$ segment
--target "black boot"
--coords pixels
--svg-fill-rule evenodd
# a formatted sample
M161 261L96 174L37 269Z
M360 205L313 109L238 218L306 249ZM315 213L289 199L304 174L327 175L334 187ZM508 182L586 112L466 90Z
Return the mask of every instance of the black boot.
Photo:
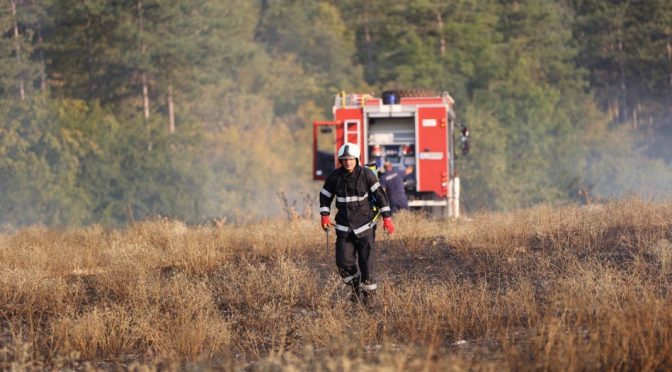
M363 305L368 309L373 309L376 303L376 298L375 293L376 295L377 284L368 282L361 283L360 287L360 291L361 295L360 297Z
M361 295L360 284L360 275L358 272L351 274L344 269L340 269L340 274L343 279L343 283L350 287L352 291L350 295L349 300L354 303L359 303Z
M349 298L350 302L355 303L361 303L362 297L362 291L361 291L359 279L357 278L350 283L351 289L351 293Z

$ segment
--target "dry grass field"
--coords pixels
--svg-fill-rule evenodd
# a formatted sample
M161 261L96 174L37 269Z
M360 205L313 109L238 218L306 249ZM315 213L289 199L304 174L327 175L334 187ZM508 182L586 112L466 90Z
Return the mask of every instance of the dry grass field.
M672 368L672 203L652 203L631 199L598 206L544 206L507 214L483 214L459 221L428 220L407 213L396 217L397 232L387 240L379 230L376 258L379 289L376 306L370 311L347 301L348 292L338 278L331 246L328 253L317 220L277 220L241 226L225 225L220 228L190 228L178 222L160 221L137 223L124 230L108 230L98 227L64 230L34 227L0 235L0 369L113 369L334 370L662 370Z

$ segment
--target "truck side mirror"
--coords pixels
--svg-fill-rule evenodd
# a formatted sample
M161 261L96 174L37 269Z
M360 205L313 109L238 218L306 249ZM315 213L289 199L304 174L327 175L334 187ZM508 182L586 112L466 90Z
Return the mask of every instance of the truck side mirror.
M467 127L463 125L461 129L461 145L462 155L467 155L470 149L469 140L470 133L468 128Z

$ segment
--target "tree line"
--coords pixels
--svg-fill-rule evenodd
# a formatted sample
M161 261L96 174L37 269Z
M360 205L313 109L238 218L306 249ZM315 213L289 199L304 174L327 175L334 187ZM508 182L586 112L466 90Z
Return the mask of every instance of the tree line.
M284 192L294 199L313 192L316 186L310 181L311 120L330 118L333 95L340 91L380 92L389 88L429 88L452 93L458 115L473 131L472 154L458 160L465 208L506 210L548 201L587 200L587 195L608 197L629 193L665 197L672 189L672 7L667 1L565 0L415 0L273 0L0 0L0 225L20 226L33 223L68 225L98 223L117 225L155 215L172 216L193 222L220 215L240 220L277 214L281 206L277 193Z

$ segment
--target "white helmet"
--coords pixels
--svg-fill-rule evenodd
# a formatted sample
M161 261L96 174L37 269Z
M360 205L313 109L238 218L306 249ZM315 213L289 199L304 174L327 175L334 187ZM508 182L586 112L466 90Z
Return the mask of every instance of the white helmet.
M346 142L346 143L342 145L338 151L338 156L339 160L342 159L351 159L353 158L359 160L360 155L360 151L359 147L355 144L350 143Z

